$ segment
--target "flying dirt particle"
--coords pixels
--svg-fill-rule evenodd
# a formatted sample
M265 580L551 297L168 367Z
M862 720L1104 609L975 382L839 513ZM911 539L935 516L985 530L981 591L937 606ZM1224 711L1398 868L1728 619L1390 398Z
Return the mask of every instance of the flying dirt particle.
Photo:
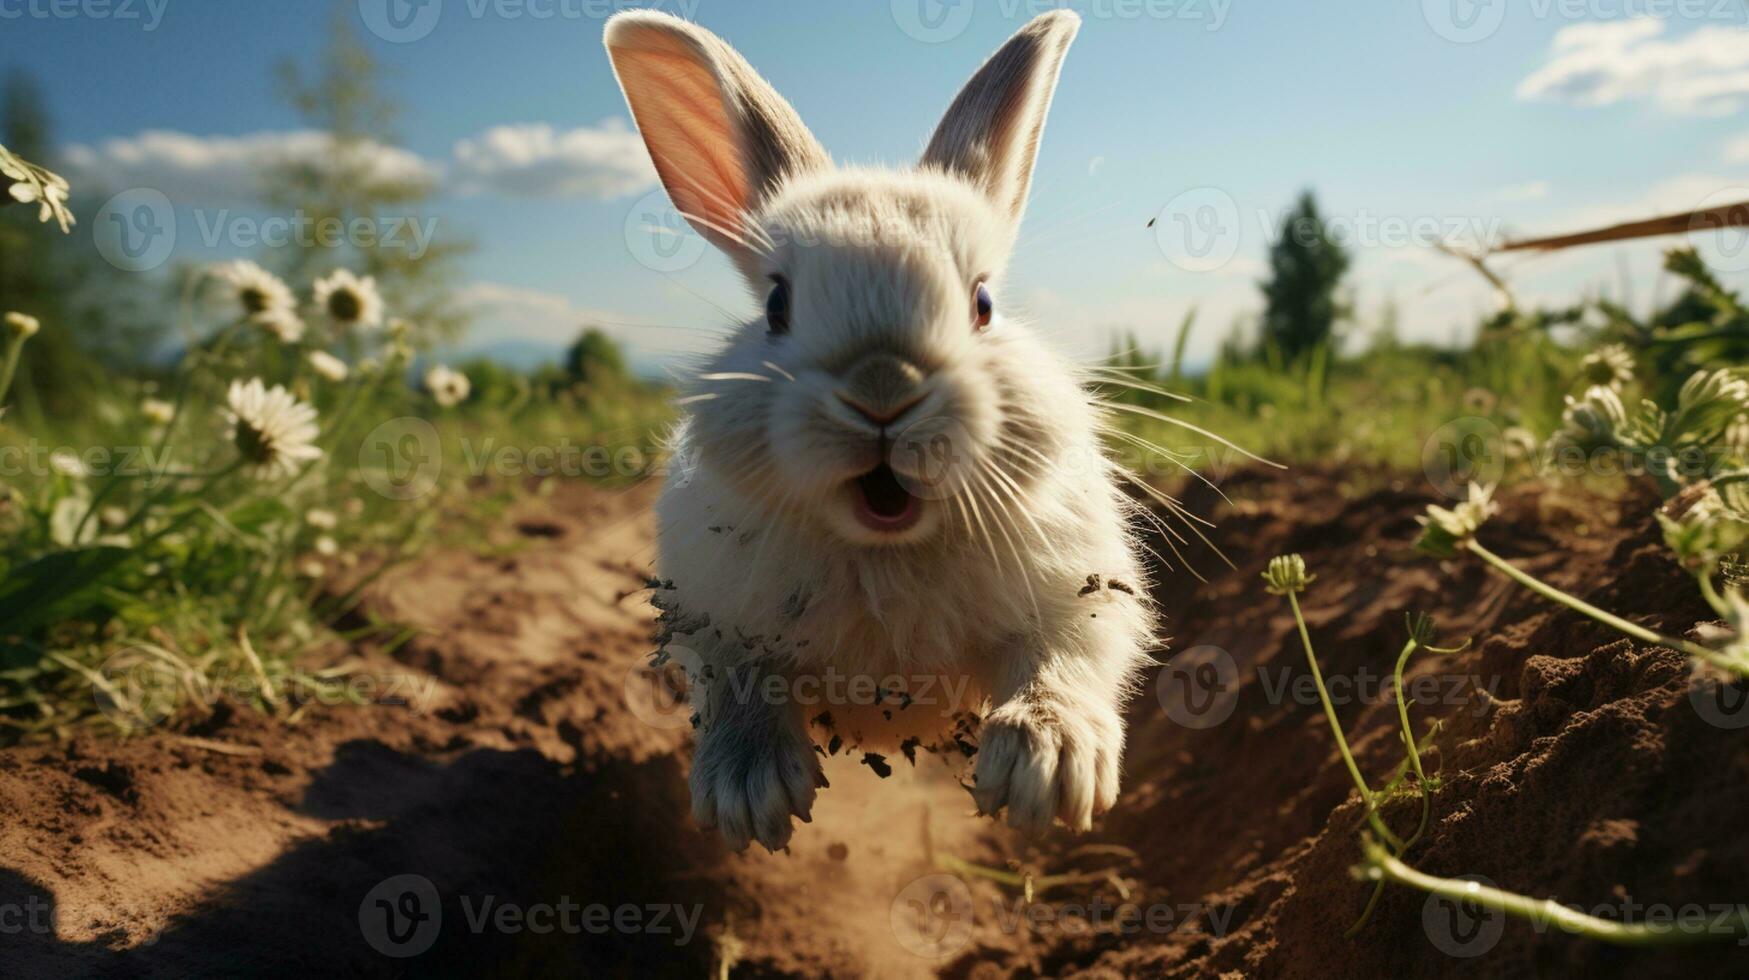
M829 741L827 748L827 754L834 757L842 747L843 741L840 736L834 734Z
M847 860L849 853L848 846L842 842L834 842L827 847L827 855L831 860L841 862Z
M1077 593L1077 597L1084 597L1099 591L1101 587L1101 580L1099 574L1089 574L1086 578L1086 584Z
M890 709L883 709L882 713L885 719L889 721L892 720L893 714Z
M1121 580L1113 579L1107 583L1107 587L1112 590L1120 592L1133 596L1137 594L1133 587Z
M916 764L916 752L921 744L921 739L915 736L903 740L900 746L901 751L914 768Z
M823 711L813 718L810 723L824 728L829 731L833 729L834 725L834 719L830 711Z
M882 779L888 778L892 773L891 767L886 761L884 756L874 753L865 753L861 761L868 766Z

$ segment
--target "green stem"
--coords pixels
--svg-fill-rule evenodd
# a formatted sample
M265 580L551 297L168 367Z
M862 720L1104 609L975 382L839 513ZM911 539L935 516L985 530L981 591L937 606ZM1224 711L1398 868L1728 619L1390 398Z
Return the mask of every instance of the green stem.
M1711 916L1708 923L1697 930L1687 929L1678 922L1626 924L1590 916L1549 899L1539 900L1468 880L1442 878L1417 871L1394 856L1376 842L1363 840L1368 877L1393 881L1458 902L1468 902L1530 922L1539 927L1550 925L1571 934L1623 946L1661 946L1722 940L1742 935L1741 924L1749 914L1749 908L1739 907L1737 915L1722 920Z
M1471 538L1464 543L1466 548L1513 580L1545 598L1568 607L1586 616L1640 641L1680 651L1728 672L1749 677L1749 664L1737 663L1704 646L1681 638L1668 636L1638 625L1590 604L1539 580L1499 557Z
M20 358L21 352L25 342L25 337L20 334L10 333L3 362L0 366L0 405L4 404L6 396L12 384Z
M1402 841L1385 826L1378 814L1374 795L1360 771L1349 747L1333 704L1330 699L1314 650L1306 623L1295 593L1290 590L1286 592L1299 632L1312 676L1316 685L1323 709L1341 755L1366 809L1367 818L1376 832L1398 850L1402 848Z

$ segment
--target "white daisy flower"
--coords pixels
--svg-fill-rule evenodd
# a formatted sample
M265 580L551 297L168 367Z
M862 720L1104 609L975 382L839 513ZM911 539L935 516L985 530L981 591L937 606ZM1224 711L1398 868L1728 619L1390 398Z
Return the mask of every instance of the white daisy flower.
M90 469L80 457L72 451L67 449L58 449L51 452L48 462L52 471L60 475L75 479L83 479L90 476Z
M1468 498L1449 509L1435 505L1428 506L1424 516L1416 518L1425 528L1417 544L1419 549L1439 557L1451 557L1462 544L1475 536L1480 527L1499 512L1499 508L1492 498L1493 488L1471 483L1468 488Z
M1581 364L1581 373L1587 386L1607 386L1618 391L1634 380L1634 361L1626 346L1619 344L1607 344L1586 355Z
M470 382L464 374L442 365L435 365L426 372L423 385L439 406L447 408L460 404L467 399L471 391Z
M246 465L260 478L296 474L299 464L319 459L323 452L314 445L318 432L315 409L299 401L283 387L268 388L257 378L247 382L233 381L227 393L227 410L223 413L228 426L228 437L234 442Z
M129 518L128 511L122 507L111 505L102 508L99 513L99 519L103 526L112 529L120 528L126 524Z
M310 526L319 530L332 530L337 527L338 517L333 511L324 509L310 509L305 516L305 520Z
M305 328L304 321L292 308L270 310L252 317L252 321L282 342L289 344L296 343L303 335Z
M327 380L336 383L345 381L348 375L348 368L345 362L339 358L325 351L319 350L311 350L308 355L308 361L317 374Z
M140 407L141 415L150 423L156 425L167 425L173 420L175 413L175 407L171 402L149 397L142 400Z
M35 317L17 312L7 312L4 318L5 324L9 332L20 338L28 338L36 334L40 329L40 323Z
M9 196L15 201L25 204L35 203L39 205L39 222L55 220L66 233L76 221L66 207L70 187L63 178L41 168L30 165L0 147L0 173L14 182L8 189Z
M256 322L263 322L263 318L279 311L294 311L296 303L291 290L283 281L254 262L242 260L214 264L210 269L211 275L224 285L244 316Z
M326 575L326 566L317 558L308 558L298 563L296 570L300 576L311 579L320 579Z
M328 277L315 281L313 288L315 302L327 316L340 326L348 328L375 328L383 322L383 302L372 276L358 277L348 270L338 269Z
M326 535L322 535L315 540L313 546L316 553L326 557L330 557L338 554L339 548L337 543L333 537Z

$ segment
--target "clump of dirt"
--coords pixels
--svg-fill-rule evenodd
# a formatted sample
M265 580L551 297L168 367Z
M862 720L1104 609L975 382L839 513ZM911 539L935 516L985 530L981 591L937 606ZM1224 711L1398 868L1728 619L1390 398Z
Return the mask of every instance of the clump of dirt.
M1227 511L1218 540L1239 566L1192 590L1171 578L1157 596L1167 612L1174 648L1153 687L1132 706L1127 795L1097 836L1138 850L1143 886L1226 916L1196 929L1060 944L1056 972L1192 977L1233 972L1270 977L1366 976L1678 976L1742 974L1749 956L1729 940L1691 952L1629 951L1460 910L1407 888L1391 887L1358 937L1346 939L1373 886L1350 878L1364 817L1316 699L1290 612L1258 586L1264 565L1273 555L1300 551L1319 578L1302 600L1324 672L1362 769L1380 786L1404 759L1388 677L1405 637L1404 611L1433 613L1447 640L1474 638L1471 648L1452 656L1420 655L1405 677L1418 730L1438 720L1429 760L1441 776L1428 834L1407 857L1416 868L1442 876L1479 875L1504 888L1556 900L1616 920L1678 914L1726 916L1749 897L1749 840L1737 827L1749 800L1749 708L1736 711L1742 691L1691 682L1691 667L1673 651L1645 647L1507 582L1476 561L1434 562L1411 552L1426 495L1396 487L1358 494L1335 478L1311 473L1275 480L1253 472L1223 486L1235 505L1192 500L1204 512ZM1548 581L1646 625L1679 635L1714 617L1658 540L1654 496L1636 487L1606 501L1554 484L1530 484L1504 494L1503 513L1482 531L1483 543ZM1188 681L1179 659L1232 663L1231 686L1208 710L1231 713L1216 725L1173 693ZM1419 821L1420 805L1410 793L1388 803L1386 821L1406 835Z
M1156 574L1172 640L1164 665L1131 706L1124 795L1091 836L1027 842L972 812L964 753L836 754L824 761L831 784L787 852L731 854L687 817L688 708L650 664L651 495L568 489L510 517L495 557L442 552L395 572L370 589L363 615L415 626L416 638L391 650L360 650L376 703L306 707L294 721L228 709L189 712L141 737L0 750L0 976L351 975L834 976L1200 976L1715 975L1749 966L1735 945L1677 954L1623 951L1506 921L1453 925L1417 893L1390 887L1363 933L1344 939L1372 887L1350 878L1362 816L1308 680L1290 614L1257 577L1271 556L1297 550L1319 576L1303 604L1361 767L1380 783L1403 758L1387 683L1409 609L1439 616L1445 638L1476 638L1463 654L1417 659L1408 675L1417 726L1440 722L1428 758L1441 776L1429 833L1407 859L1432 874L1481 874L1503 887L1632 915L1647 905L1721 905L1749 899L1749 842L1737 828L1749 802L1749 729L1732 730L1734 703L1700 698L1680 656L1634 644L1508 584L1474 562L1436 563L1410 553L1426 495L1398 487L1363 492L1317 471L1284 476L1243 471L1189 505L1220 520L1219 542L1238 567ZM1657 543L1652 498L1636 490L1610 501L1534 484L1509 492L1483 540L1539 575L1651 626L1682 633L1709 614ZM1391 799L1385 819L1412 828L1420 806L1410 794ZM1034 901L1023 900L1021 874L1034 874Z

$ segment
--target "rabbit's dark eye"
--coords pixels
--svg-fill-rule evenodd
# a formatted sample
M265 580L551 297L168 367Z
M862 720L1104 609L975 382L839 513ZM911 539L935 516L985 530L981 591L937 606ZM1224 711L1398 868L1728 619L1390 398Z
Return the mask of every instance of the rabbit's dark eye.
M974 301L975 326L979 331L988 327L993 317L993 297L986 283L980 281L975 288Z
M773 286L767 298L766 310L769 332L775 335L787 334L789 330L789 316L790 306L788 281L779 276L773 276Z

